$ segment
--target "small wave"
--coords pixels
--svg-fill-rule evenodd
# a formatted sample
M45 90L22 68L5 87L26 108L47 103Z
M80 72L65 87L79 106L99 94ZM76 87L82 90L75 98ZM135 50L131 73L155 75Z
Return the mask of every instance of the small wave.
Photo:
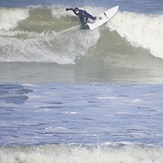
M53 145L35 146L13 147L0 147L0 159L1 163L6 163L10 162L21 163L19 162L28 163L41 163L45 162L50 163L55 163L53 162L61 163L65 162L68 163L79 162L84 163L82 162L93 163L97 163L102 162L100 163L109 162L113 162L138 163L138 162L145 163L150 163L163 162L163 149L150 146L143 146L143 147L136 145L132 145L116 144L118 145L108 146L101 146L95 147L87 146L57 145Z
M33 91L29 89L25 89L23 86L16 84L0 84L0 101L2 102L16 104L23 104L28 98L29 97L25 94L29 94L27 93L31 92Z

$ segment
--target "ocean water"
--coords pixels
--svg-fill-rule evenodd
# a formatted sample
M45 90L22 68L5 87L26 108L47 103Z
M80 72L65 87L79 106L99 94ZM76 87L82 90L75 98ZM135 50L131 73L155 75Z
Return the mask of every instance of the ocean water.
M162 100L163 96L163 11L163 1L159 0L133 0L129 1L123 0L96 0L92 1L52 0L20 0L10 1L0 1L0 163L91 163L163 163L163 104ZM66 12L64 8L78 6L96 16L107 9L119 4L119 10L113 18L106 24L92 31L84 30L80 30L80 24L78 18L71 12Z

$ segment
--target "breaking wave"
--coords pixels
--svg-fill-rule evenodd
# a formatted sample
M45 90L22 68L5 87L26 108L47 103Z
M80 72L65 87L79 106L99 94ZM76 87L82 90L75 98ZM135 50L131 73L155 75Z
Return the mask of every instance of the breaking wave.
M59 64L75 64L76 60L89 55L94 55L96 54L100 56L104 55L108 55L111 53L117 53L117 49L120 54L126 53L121 49L126 49L125 51L135 50L135 48L142 48L142 53L151 54L156 57L163 59L163 19L163 15L147 15L135 13L118 11L114 18L105 25L93 31L88 31L80 30L79 21L71 12L66 12L64 6L56 6L46 7L36 6L38 7L16 8L0 8L0 62L43 62L47 63L52 62ZM86 6L84 9L88 10L92 15L97 15L107 9L103 8Z
M159 163L163 161L163 152L162 148L158 148L145 146L143 147L135 145L124 145L116 144L118 145L108 146L91 147L89 146L80 146L58 145L53 145L35 146L13 147L1 147L0 150L0 162L2 163L6 163L10 162L19 163L21 162L26 163L38 163L36 162L42 163L46 162L47 163L55 163L53 162L61 163L65 162L68 163L72 163L76 162L81 163L85 162L90 163L100 163L98 162L105 163L103 162L113 163L111 162L118 163L122 162L127 163L139 163L137 162L146 163L154 163L159 162Z

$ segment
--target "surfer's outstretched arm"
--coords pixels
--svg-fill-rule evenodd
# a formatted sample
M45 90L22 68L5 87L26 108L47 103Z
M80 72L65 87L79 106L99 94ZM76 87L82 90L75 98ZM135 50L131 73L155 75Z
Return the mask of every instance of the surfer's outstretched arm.
M72 10L73 11L75 9L71 8L66 8L66 11Z

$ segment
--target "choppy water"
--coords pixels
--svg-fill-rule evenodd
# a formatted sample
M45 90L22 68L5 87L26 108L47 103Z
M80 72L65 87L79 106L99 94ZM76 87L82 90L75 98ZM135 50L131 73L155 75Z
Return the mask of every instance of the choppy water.
M163 89L163 85L118 85L96 84L82 84L78 85L70 84L31 85L27 84L22 85L18 84L0 84L0 105L1 109L0 122L0 126L1 130L0 135L0 160L2 163L11 162L46 162L64 162L63 158L67 162L82 162L86 159L90 162L137 162L141 160L146 163L162 162L163 158L162 156L163 136L162 128L163 120L162 99Z

